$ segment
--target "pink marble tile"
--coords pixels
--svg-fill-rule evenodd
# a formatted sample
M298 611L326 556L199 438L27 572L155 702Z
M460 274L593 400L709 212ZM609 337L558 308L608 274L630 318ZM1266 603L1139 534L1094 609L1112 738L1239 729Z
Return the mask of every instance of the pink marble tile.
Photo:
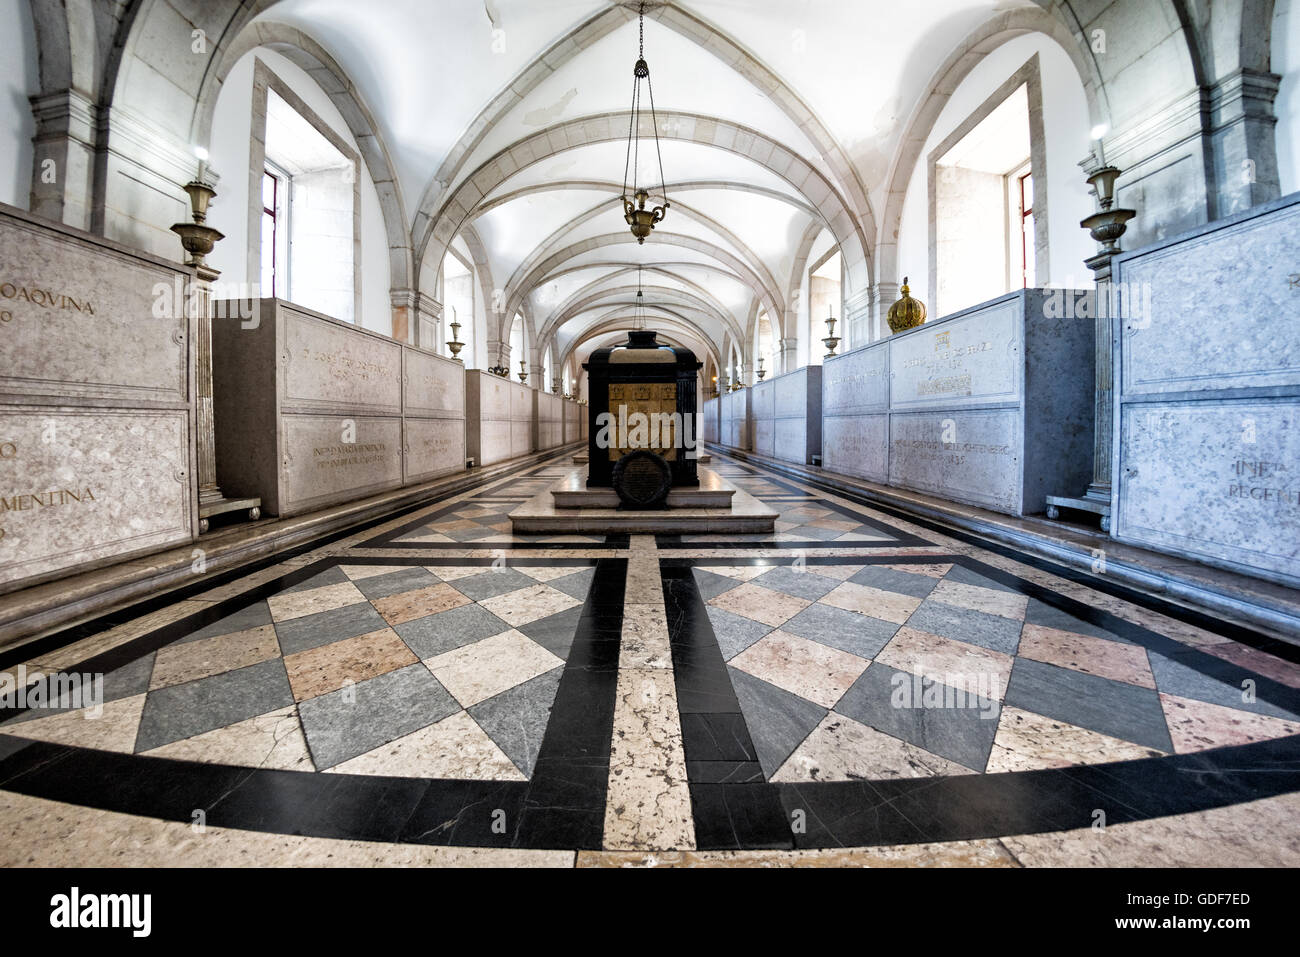
M1040 626L1027 624L1023 628L1018 655L1034 660L1151 689L1156 688L1145 649L1140 647Z
M1176 753L1189 753L1220 747L1245 744L1300 734L1300 723L1285 721L1272 717L1161 693L1160 698Z

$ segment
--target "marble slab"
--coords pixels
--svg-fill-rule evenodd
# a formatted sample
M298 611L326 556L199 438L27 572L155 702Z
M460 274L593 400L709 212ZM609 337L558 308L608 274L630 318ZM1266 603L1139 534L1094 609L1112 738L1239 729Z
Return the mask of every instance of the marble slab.
M445 419L408 418L404 421L405 439L405 483L410 484L424 482L465 468L466 454L465 424L463 418Z
M336 416L296 414L283 416L280 425L283 463L279 493L272 507L275 514L287 516L398 487L402 485L402 419L394 417L351 417L353 442L345 441L343 420Z
M1300 585L1300 399L1276 399L1135 403L1125 405L1120 419L1120 442L1125 460L1114 534L1124 540L1225 562L1246 570L1268 570Z
M534 391L517 382L512 382L479 370L467 370L466 375L466 399L467 453L479 466L486 465L529 454L534 448Z
M1300 583L1300 356L1300 201L1298 194L1119 257L1115 268L1121 308L1113 315L1116 438L1112 455L1114 535L1119 540L1292 585Z
M188 410L138 410L0 407L4 428L0 451L4 479L0 494L0 585L44 577L62 570L182 544L194 538L194 515Z
M190 401L188 369L191 332L189 270L130 250L114 243L37 220L12 207L0 206L0 328L4 342L4 362L0 372L0 393L22 400L37 397L63 404L99 399L120 408L180 406Z
M822 421L823 445L822 455L823 465L827 470L880 483L889 482L889 414L882 413L856 416L825 416Z
M1020 514L1022 506L1022 463L1023 437L1020 412L1015 409L898 414L890 417L889 485L939 494L945 498L1011 514Z
M405 347L403 351L405 366L403 381L403 412L409 416L465 418L465 380L463 364L414 347Z
M753 425L753 451L761 455L772 457L776 448L775 433L775 418L776 386L774 381L769 380L755 385L750 389Z
M1119 324L1122 349L1120 380L1124 393L1133 397L1205 390L1280 386L1293 388L1300 383L1300 329L1294 321L1280 321L1300 314L1300 202L1294 197L1273 209L1201 230L1184 239L1128 254L1119 261L1117 271L1125 306Z
M1023 301L1017 297L1000 301L955 318L894 337L890 342L890 409L951 409L984 404L1019 401L1024 357L1021 329Z
M822 371L822 461L826 469L1016 515L1041 513L1048 495L1065 488L1084 487L1091 477L1095 324L1051 308L1056 301L1077 303L1081 292L1026 289L825 362ZM798 436L777 437L782 446Z
M352 413L397 414L401 412L403 397L402 346L392 340L284 303L275 303L279 325L281 393L282 410Z

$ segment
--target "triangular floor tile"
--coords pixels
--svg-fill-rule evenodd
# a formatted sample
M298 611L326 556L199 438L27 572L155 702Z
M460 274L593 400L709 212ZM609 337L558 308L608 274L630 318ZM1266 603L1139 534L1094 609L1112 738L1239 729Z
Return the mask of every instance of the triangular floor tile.
M1126 761L1162 756L1162 752L1037 714L1006 706L1003 711L986 771L990 773L1014 772Z
M351 759L331 769L335 773L465 780L523 780L524 776L467 712L461 711L434 724Z
M62 712L46 718L38 718L7 727L4 731L24 738L73 746L126 753L131 753L134 749L137 733L147 694L138 694L131 697L102 704L102 714L97 718L88 718L89 709Z
M778 782L815 782L933 777L973 773L970 769L831 711L795 751L771 780Z
M563 669L556 668L471 707L468 712L525 776L531 776L544 735Z
M149 756L251 767L306 771L314 770L295 706L289 706L244 720L232 725L159 747L144 753Z
M1160 698L1175 749L1180 754L1249 743L1300 734L1300 723L1163 693Z
M790 755L827 714L827 709L734 668L727 667L764 774L769 781Z

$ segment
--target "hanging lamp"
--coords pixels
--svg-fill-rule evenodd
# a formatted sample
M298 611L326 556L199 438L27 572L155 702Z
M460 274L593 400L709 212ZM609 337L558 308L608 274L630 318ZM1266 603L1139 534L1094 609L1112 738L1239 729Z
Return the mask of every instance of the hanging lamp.
M644 57L644 1L639 8L640 37L638 58L634 66L634 81L622 197L625 219L639 244L643 244L656 225L663 220L670 206L667 197L649 67ZM663 204L646 208L651 199L647 185L638 183L641 130L641 84L644 80L649 97L651 121L656 157L659 169L660 192L663 198Z

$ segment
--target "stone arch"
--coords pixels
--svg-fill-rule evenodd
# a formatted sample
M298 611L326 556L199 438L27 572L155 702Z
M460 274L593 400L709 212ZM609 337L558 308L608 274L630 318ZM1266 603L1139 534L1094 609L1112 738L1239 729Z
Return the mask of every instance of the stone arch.
M773 307L776 302L762 291L762 285L740 260L728 252L696 238L667 233L656 233L647 242L678 246L700 252L713 257L726 266L758 295L764 297ZM633 238L629 232L608 234L583 240L555 253L537 265L521 284L521 288L533 288L551 274L557 266L593 249L633 243Z
M701 296L668 287L651 286L646 289L653 300L644 307L648 310L655 305L669 304L698 311L717 322L724 331L730 331L733 335L739 333L740 327L729 313L716 307ZM635 294L637 286L625 285L601 290L570 304L562 311L556 313L549 319L543 331L548 339L552 339L569 319L595 308L610 299L630 300ZM705 330L696 328L697 333L703 339L709 338ZM619 302L619 308L626 310L630 308L629 301Z
M763 260L742 240L733 234L722 224L678 200L674 205L674 209L705 226L723 238L741 254L740 261L744 263L750 274L756 277L769 298L782 308L785 301L781 290ZM536 247L533 253L518 267L506 286L507 304L517 304L526 296L531 287L520 285L521 278L530 275L534 266L544 260L560 239L575 228L599 215L609 213L609 203L602 203L575 217L557 229Z
M688 113L670 112L662 114L660 138L694 143L719 149L753 160L787 181L813 204L836 238L845 256L850 289L866 289L870 286L871 266L866 253L870 247L861 226L834 185L818 170L793 151L759 132L725 120ZM559 123L533 134L500 151L463 180L436 212L421 207L413 231L420 254L447 244L476 211L478 203L517 172L560 153L586 145L623 140L626 136L626 117L616 112Z
M856 168L833 135L811 108L774 72L739 44L669 0L664 0L648 9L647 15L703 48L731 67L782 110L798 126L802 128L820 152L851 201L854 220L863 224L862 241L864 256L871 256L867 238L876 235L876 218ZM634 6L618 2L584 21L533 59L476 117L465 134L440 167L422 194L416 223L417 245L422 249L428 239L419 227L422 220L436 222L446 201L445 190L458 181L464 164L492 127L504 117L550 75L602 38L636 17Z

